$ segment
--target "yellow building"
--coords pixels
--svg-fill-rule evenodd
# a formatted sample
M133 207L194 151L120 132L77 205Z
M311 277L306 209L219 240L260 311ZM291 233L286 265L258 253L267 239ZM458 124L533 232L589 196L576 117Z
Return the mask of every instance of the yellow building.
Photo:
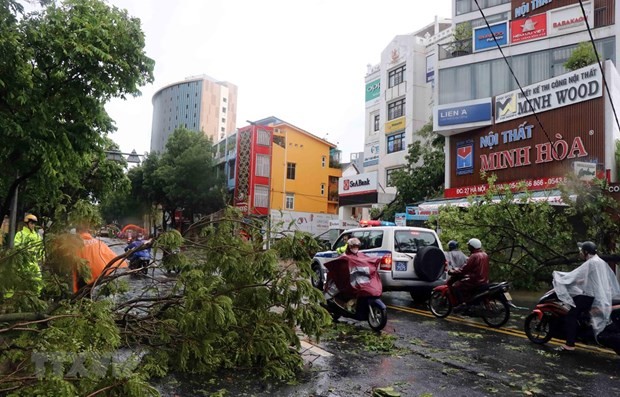
M310 133L287 123L281 122L272 124L274 134L272 152L270 209L275 210L313 213L338 214L338 179L343 175L340 166L340 154L335 145Z

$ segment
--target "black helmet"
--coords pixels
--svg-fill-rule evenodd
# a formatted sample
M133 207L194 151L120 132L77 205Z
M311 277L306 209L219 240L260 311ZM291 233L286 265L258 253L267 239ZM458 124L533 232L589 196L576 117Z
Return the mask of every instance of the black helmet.
M584 254L588 254L593 255L597 253L597 248L596 244L590 241L587 241L582 243L578 243L579 248Z
M458 242L454 240L452 240L448 242L448 248L450 251L455 249L458 248Z

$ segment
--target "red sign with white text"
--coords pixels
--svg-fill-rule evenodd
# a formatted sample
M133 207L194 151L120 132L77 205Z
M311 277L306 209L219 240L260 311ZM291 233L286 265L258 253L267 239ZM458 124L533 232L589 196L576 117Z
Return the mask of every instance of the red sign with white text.
M547 13L530 16L528 17L510 21L511 37L511 43L516 43L547 37Z
M496 183L496 186L501 188L508 187L512 190L515 190L519 188L521 183L524 183L528 190L532 191L537 190L545 190L557 187L558 184L565 182L565 177L545 177L535 179L518 181L506 183ZM488 188L488 184L481 184L479 185L465 186L445 189L444 198L455 198L466 197L472 195L481 195L485 194Z

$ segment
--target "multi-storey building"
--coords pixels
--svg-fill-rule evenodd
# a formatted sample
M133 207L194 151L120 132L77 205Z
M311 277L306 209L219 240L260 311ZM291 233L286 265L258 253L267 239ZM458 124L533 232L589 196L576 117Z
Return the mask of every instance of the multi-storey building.
M434 110L434 130L446 138L445 197L454 198L485 193L487 185L480 172L496 175L498 183L510 186L522 180L533 190L545 191L554 200L559 199L551 190L571 172L585 179L601 176L615 183L618 179L615 157L615 141L620 138L620 129L612 105L620 99L618 92L619 78L615 66L619 43L617 39L619 11L615 0L544 0L527 2L512 0L479 0L480 11L473 0L454 0L453 15L455 30L471 32L471 38L440 47L436 90L437 104ZM602 62L574 71L567 70L565 63L579 44L593 42Z
M233 84L216 80L206 75L187 77L185 80L168 85L157 91L153 96L153 112L151 142L150 148L151 152L163 152L168 139L175 129L182 127L192 130L202 132L216 142L225 137L227 131L234 131L236 127L237 97L237 87Z
M340 153L334 144L291 124L274 117L269 117L239 129L237 133L219 142L217 147L216 156L220 171L227 177L229 189L234 191L234 205L246 213L254 215L270 216L272 225L282 221L288 226L292 221L296 229L316 234L329 228L329 221L337 218L338 208L338 180L342 174L340 166Z
M433 23L411 34L396 36L381 54L381 62L374 66L369 65L365 80L366 84L365 103L365 125L364 172L375 185L376 193L366 198L377 201L363 202L358 201L358 205L388 204L394 197L397 190L391 185L390 174L406 165L407 146L420 138L415 133L425 124L429 122L432 114L433 98L434 71L437 57L436 43L447 42L451 35L451 21L447 19L436 19ZM341 215L348 220L353 210L352 205L345 205Z

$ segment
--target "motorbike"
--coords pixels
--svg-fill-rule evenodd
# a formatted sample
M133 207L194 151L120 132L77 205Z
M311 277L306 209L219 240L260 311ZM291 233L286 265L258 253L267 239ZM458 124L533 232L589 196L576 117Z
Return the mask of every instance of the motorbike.
M147 275L148 271L148 267L150 263L150 258L144 257L133 257L129 262L129 268L130 270L134 270L139 269L139 272L135 273L138 274Z
M571 307L559 300L553 289L543 295L531 313L525 318L524 328L526 335L531 342L542 345L548 342L553 338L560 339L565 339L565 319L567 314ZM620 300L613 300L612 304L611 323L596 338L590 324L590 318L589 313L583 313L578 320L577 337L577 341L589 345L600 345L614 350L616 354L620 355Z
M326 300L324 306L335 321L342 317L348 318L360 321L367 321L371 329L375 331L380 331L387 325L387 307L381 299L382 289L381 281L377 271L380 258L372 258L362 254L358 256L345 255L324 264L328 271L324 289ZM353 305L344 304L345 299Z
M481 317L486 324L493 328L498 328L502 326L509 320L512 303L512 299L509 293L509 282L487 284L479 287L473 297L464 302L466 306L463 312L464 315L476 317ZM450 284L441 285L434 288L429 301L429 308L433 315L439 318L445 318L452 312L453 308L461 303L456 295L452 285Z

